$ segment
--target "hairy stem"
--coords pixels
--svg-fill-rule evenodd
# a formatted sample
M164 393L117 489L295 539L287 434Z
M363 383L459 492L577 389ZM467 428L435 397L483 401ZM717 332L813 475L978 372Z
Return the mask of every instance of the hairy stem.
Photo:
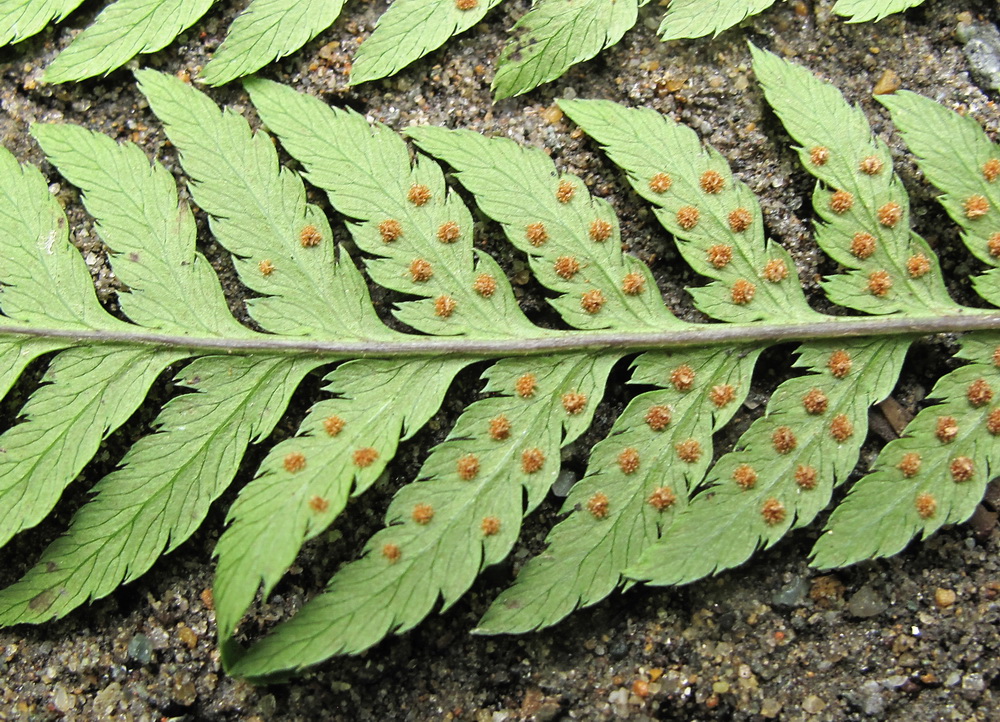
M637 331L555 332L540 329L537 337L513 339L471 339L460 337L399 336L399 340L351 340L339 341L267 336L227 339L155 333L137 329L133 332L99 330L86 331L0 325L0 337L65 339L68 346L118 345L131 346L139 345L190 351L192 356L210 353L245 354L290 354L330 356L332 360L347 358L396 358L453 355L492 357L519 356L601 351L606 349L644 351L702 346L739 345L874 336L934 334L1000 330L1000 314L971 311L965 313L924 317L835 317L822 321L786 324L761 323L747 324L692 324L690 328L660 332Z

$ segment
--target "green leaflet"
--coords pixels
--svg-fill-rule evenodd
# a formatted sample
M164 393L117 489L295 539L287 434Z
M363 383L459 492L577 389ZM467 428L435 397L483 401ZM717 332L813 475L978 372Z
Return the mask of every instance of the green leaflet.
M669 387L637 396L621 414L607 438L593 447L586 475L573 486L561 510L568 517L553 528L546 540L547 550L527 563L513 585L494 601L474 631L485 634L519 633L555 624L577 608L596 603L610 594L621 583L623 570L631 566L688 503L688 497L703 478L711 462L711 435L731 418L744 399L759 349L718 351L707 358L704 352L670 354L646 353L635 361L631 383ZM682 390L668 384L672 373L682 367L698 367L697 386Z
M512 392L524 369L524 361L501 361L483 374L489 381L485 391L503 394L475 402L464 413L444 443L435 448L417 475L418 481L401 489L387 512L388 527L369 540L364 556L342 568L332 579L327 590L253 648L231 668L232 674L257 677L313 664L335 654L356 653L373 645L388 634L405 632L429 614L440 596L445 609L465 593L481 569L506 557L518 535L525 492L529 510L538 504L559 473L559 447L572 442L589 426L595 405L590 405L580 413L567 416L560 401L564 393L576 391L590 398L599 396L615 356L570 356L560 359L537 358L536 390L529 398ZM491 420L502 417L510 424L509 436L497 440L484 433Z
M559 77L573 65L596 56L601 50L614 44L636 23L638 7L646 3L635 0L537 0L530 11L519 20L510 31L514 37L501 53L492 85L496 100L522 94Z
M304 542L322 532L343 511L350 491L360 494L374 483L395 453L397 442L415 434L437 410L455 374L470 362L462 358L443 362L436 359L423 362L353 361L339 367L327 377L330 389L341 396L317 403L299 429L299 435L276 446L259 468L259 476L242 490L229 515L230 527L221 537L214 553L220 559L213 592L221 639L231 634L262 583L265 598L291 565ZM415 386L424 389L416 404L404 408L395 402ZM293 475L284 467L289 454L302 454L306 467ZM364 467L358 466L356 454L368 449L375 450L379 457Z
M179 354L145 349L81 349L70 349L57 356L50 365L43 383L21 410L22 421L0 436L0 448L9 449L0 459L0 543L6 543L17 532L36 525L48 515L66 486L76 477L97 451L102 440L128 420L164 368L178 359Z
M602 146L612 160L626 171L630 182L638 194L654 205L657 219L676 238L679 251L695 271L714 280L708 286L689 290L698 308L712 317L732 323L794 317L806 320L818 315L807 306L791 257L781 246L765 241L760 208L750 189L734 178L727 161L713 148L703 146L694 131L651 110L626 108L608 101L563 101L559 107Z
M890 394L910 342L904 339L816 344L801 347L797 366L806 366L812 373L783 383L770 399L766 416L756 421L738 442L736 450L723 456L708 476L710 494L697 497L665 533L659 543L647 550L636 564L626 571L627 576L657 585L684 584L745 562L759 546L770 547L791 529L808 524L829 502L835 480L843 481L855 464L867 427L868 408ZM856 370L841 380L828 369L832 353L848 352ZM826 399L821 413L809 413L802 399L816 391ZM843 438L833 436L834 423L843 429Z
M892 96L878 96L879 101L889 108L893 119L907 144L918 158L918 164L928 181L945 193L939 199L951 218L963 229L962 239L974 257L991 266L1000 266L1000 241L995 224L1000 201L997 180L1000 169L1000 152L973 118L962 116L912 92L903 91ZM995 305L1000 304L1000 271L992 270L973 279L974 288L984 298Z
M19 42L38 33L50 22L60 22L81 4L84 0L0 0L0 46Z
M406 133L422 150L445 161L458 171L455 178L474 194L483 213L501 223L511 244L526 253L536 275L545 286L562 295L549 301L568 323L580 329L619 328L659 328L682 325L662 303L649 268L637 259L622 253L617 217L607 202L591 197L580 180L572 176L559 176L551 160L539 150L524 148L504 138L487 138L469 131L449 131L438 127L409 128Z
M908 426L904 437L889 443L882 451L874 471L855 484L847 498L837 507L813 550L813 565L822 568L851 564L862 560L899 553L915 535L928 536L944 525L968 520L981 500L987 483L1000 468L1000 446L995 438L1000 432L1000 412L994 402L995 390L1000 388L1000 335L979 334L965 338L960 356L973 362L940 378L928 399L942 401L922 410Z
M123 65L138 54L155 52L167 46L183 31L192 25L206 13L216 0L116 0L100 13L94 23L83 31L45 70L44 81L50 83L72 82L107 73Z
M334 23L341 11L344 0L253 0L247 8L238 15L230 28L226 38L201 74L202 80L211 85L221 85L242 76L251 74L268 64L297 50Z
M271 332L293 335L319 335L367 338L392 335L380 324L368 299L364 281L351 262L339 263L327 219L317 207L306 203L304 186L296 174L279 167L275 146L265 134L252 134L247 120L231 111L221 111L207 96L175 78L148 70L137 73L141 91L146 94L156 115L163 121L169 138L181 151L182 166L192 179L190 186L194 201L211 214L211 230L222 245L235 254L234 263L243 283L264 296L247 302L251 315ZM266 262L274 269L266 273L260 265ZM330 313L330 309L343 309L346 313Z
M927 243L908 228L909 204L906 192L892 171L889 149L881 140L873 140L868 122L861 110L848 106L837 89L816 79L807 69L786 62L774 55L751 47L755 69L766 97L790 135L800 144L799 154L804 167L821 181L814 194L814 207L824 223L817 229L817 243L839 263L852 271L826 280L823 287L835 303L870 313L935 313L955 306L947 294L935 258ZM912 269L924 263L930 266L916 274ZM801 103L803 97L809 97L810 103Z
M172 551L198 528L209 506L231 482L248 443L264 439L278 422L294 389L316 362L284 359L207 357L193 362L176 381L190 388L205 388L201 393L182 395L170 401L155 422L159 432L139 440L122 461L123 468L102 479L94 488L95 499L77 512L67 534L54 541L31 570L18 582L0 592L0 624L39 622L63 615L92 598L101 597L145 572L162 553Z
M486 0L468 3L474 5L460 10L455 0L396 0L379 19L373 33L359 46L351 70L351 84L355 85L392 75L419 58L440 47L450 38L466 31L481 21L490 10L503 0Z
M872 20L879 20L891 14L897 13L922 4L925 0L838 0L833 9L834 12L847 18L849 22L864 22Z
M777 0L673 0L668 7L658 31L663 41L700 37L711 34L716 35L738 24L748 17L755 15L770 7Z

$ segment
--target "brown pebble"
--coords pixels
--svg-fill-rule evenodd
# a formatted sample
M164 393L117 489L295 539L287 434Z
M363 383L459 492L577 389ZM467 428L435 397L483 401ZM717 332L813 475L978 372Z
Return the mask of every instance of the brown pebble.
M890 94L895 92L900 88L902 83L898 74L890 68L887 68L876 83L872 91L876 95Z
M180 624L177 629L177 633L182 642L190 649L194 649L197 645L199 639L197 634L190 628L184 624Z
M957 599L957 595L953 590L938 587L935 591L935 603L939 608L944 609L948 608L954 605Z

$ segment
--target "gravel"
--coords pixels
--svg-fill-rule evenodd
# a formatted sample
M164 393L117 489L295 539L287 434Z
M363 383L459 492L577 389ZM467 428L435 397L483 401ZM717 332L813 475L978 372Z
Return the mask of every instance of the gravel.
M260 454L253 453L236 486L215 507L200 531L141 579L55 623L0 631L0 719L66 720L511 720L605 719L726 720L991 720L1000 716L1000 570L995 505L975 524L952 527L894 557L827 574L810 569L805 559L821 523L798 532L737 570L678 589L637 588L577 613L554 629L518 637L477 637L468 631L529 555L539 550L561 500L555 498L527 520L522 542L508 562L486 571L468 595L447 612L354 658L336 659L286 684L255 687L223 674L215 644L210 553L238 485L247 481ZM867 112L877 133L889 141L912 197L915 226L939 253L954 298L971 302L968 275L977 270L871 94L878 83L894 82L975 116L995 136L1000 118L982 68L972 76L959 27L986 23L985 38L998 19L996 2L939 0L877 24L849 25L831 15L832 0L783 3L716 39L660 44L654 32L663 8L646 6L639 24L619 45L532 94L492 105L487 85L507 30L528 6L527 0L505 2L478 27L391 79L352 89L345 84L349 58L387 3L376 1L349 3L341 20L309 45L264 73L336 104L347 104L398 129L422 123L469 128L545 148L561 169L581 175L592 190L619 208L626 249L650 264L670 307L683 318L700 319L683 287L700 283L684 266L652 216L590 142L552 108L558 97L598 97L655 108L692 126L729 159L738 175L760 196L769 235L789 247L814 306L828 309L816 282L833 268L811 241L810 180L802 171L753 80L746 39L805 64L834 83ZM46 87L39 82L40 70L99 9L89 2L67 22L0 56L0 140L24 161L43 162L26 129L34 121L75 122L139 144L177 170L172 151L126 71L74 86ZM402 447L387 482L358 501L333 534L309 544L273 597L255 608L243 627L251 633L292 614L371 533L394 490L410 476L476 391L475 377L468 375L430 427ZM138 431L131 428L114 435L46 524L17 538L0 556L0 583L12 583L65 525L93 481L109 470ZM241 2L229 1L169 49L143 60L154 68L193 75L207 61ZM104 250L71 187L50 174L102 296L114 309L115 279L104 262ZM915 411L955 347L947 338L921 342L921 362L908 365L893 397L904 410ZM542 324L552 321L539 287L523 273L524 261L498 242L499 228L484 221L480 238L514 280L523 308ZM767 393L788 373L785 348L772 371L760 372L750 403L718 441L723 451L762 409ZM587 446L600 438L626 397L612 392L594 430L566 454L566 485L584 466ZM241 296L230 262L202 228L202 246L220 272L238 316ZM253 117L247 98L236 84L211 94ZM863 470L892 431L890 423L877 428L862 455ZM140 432L170 391L164 381L141 413ZM280 433L288 434L310 401L308 392ZM393 297L379 292L375 302L384 314Z

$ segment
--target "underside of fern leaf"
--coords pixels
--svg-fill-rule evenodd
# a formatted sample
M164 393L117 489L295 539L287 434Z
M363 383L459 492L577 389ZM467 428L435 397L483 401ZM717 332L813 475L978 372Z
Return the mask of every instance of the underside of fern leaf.
M1000 314L952 301L933 250L911 229L906 192L862 113L806 70L754 48L754 67L768 100L815 178L816 243L840 266L822 285L833 304L865 315L824 315L809 307L791 254L766 237L760 206L722 157L691 130L655 112L602 101L564 101L561 108L623 171L705 285L689 289L695 306L714 322L682 322L665 306L649 267L624 251L615 210L539 150L466 131L414 127L405 131L418 153L389 128L267 80L249 79L245 86L262 121L303 170L282 169L272 137L176 77L139 70L140 88L179 155L190 194L247 290L252 329L233 319L211 266L195 249L195 218L168 171L137 148L75 126L37 124L31 130L53 167L80 192L122 285L120 319L99 304L65 218L40 172L0 152L0 240L9 261L0 273L0 390L8 391L31 362L46 356L47 373L0 440L0 544L40 523L111 432L127 421L168 366L185 392L174 397L23 579L0 592L0 623L45 622L132 580L191 535L233 479L248 447L270 435L304 376L323 367L325 387L294 433L272 447L232 505L218 546L214 598L224 662L233 674L258 678L364 650L460 599L485 567L505 559L517 541L523 517L541 504L560 473L562 451L589 428L615 366L641 388L591 455L541 553L487 611L476 631L491 634L536 630L633 583L682 584L737 565L795 528L810 524L857 465L870 407L892 392L911 343L924 332L960 331L964 365L940 379L928 405L835 509L813 553L816 566L837 566L899 551L913 537L968 518L999 463ZM266 599L301 551L382 475L398 449L436 414L460 370L482 363L482 391L389 505L385 524L301 611L248 649L236 643L241 618L259 595ZM917 95L883 99L976 259L994 268L976 277L973 288L990 304L998 300L1000 155L976 124ZM474 213L449 186L445 168L528 263L564 328L542 328L524 316L499 263L473 245ZM713 439L745 400L760 355L771 343L801 341L795 366L806 371L782 383L733 449L715 451ZM395 294L397 331L383 324L369 298L365 277L332 233L329 217L307 201L305 181L324 192L346 225L369 280Z

